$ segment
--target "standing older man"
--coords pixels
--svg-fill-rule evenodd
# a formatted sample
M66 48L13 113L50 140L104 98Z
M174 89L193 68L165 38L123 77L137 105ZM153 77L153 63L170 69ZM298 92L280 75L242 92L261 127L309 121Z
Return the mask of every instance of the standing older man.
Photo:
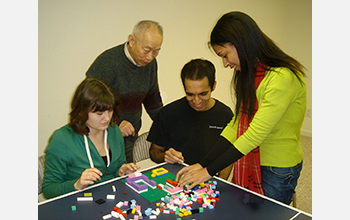
M134 26L133 33L128 36L128 42L119 45L105 51L96 58L86 73L86 77L96 77L101 78L113 87L122 100L122 104L120 109L121 117L118 123L120 129L124 137L126 158L128 162L132 162L133 158L132 151L134 143L137 138L141 125L142 103L152 120L153 120L158 112L163 106L159 90L157 72L157 63L156 58L159 53L163 39L163 29L156 21L143 20Z

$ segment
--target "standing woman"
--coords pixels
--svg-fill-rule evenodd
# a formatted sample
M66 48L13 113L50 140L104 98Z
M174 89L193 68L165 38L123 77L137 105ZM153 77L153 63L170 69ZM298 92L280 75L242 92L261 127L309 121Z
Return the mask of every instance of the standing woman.
M229 67L235 71L232 83L236 98L235 116L223 131L211 151L197 164L184 168L177 173L177 180L181 177L178 185L183 186L192 182L191 188L195 185L208 180L220 170L235 162L233 182L249 189L290 205L301 170L303 157L300 142L300 132L306 109L306 88L303 76L303 66L296 60L285 53L268 37L263 33L252 18L241 12L231 12L221 16L211 33L210 44L217 55L221 57L225 68Z
M45 152L45 167L43 187L43 193L46 198L51 198L76 190L81 190L90 185L101 182L136 171L139 167L132 163L127 164L124 149L124 140L119 128L116 124L120 116L118 109L121 103L119 98L115 91L101 79L93 78L87 78L77 87L71 103L72 110L70 114L70 120L68 124L55 131L51 137Z

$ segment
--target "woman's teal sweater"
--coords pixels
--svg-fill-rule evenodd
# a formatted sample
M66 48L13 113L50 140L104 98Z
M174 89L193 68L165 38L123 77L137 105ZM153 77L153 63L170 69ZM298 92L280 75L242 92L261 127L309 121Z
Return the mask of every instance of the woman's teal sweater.
M51 137L48 145L45 151L45 167L43 187L43 193L46 199L52 198L75 190L74 183L78 180L85 169L91 168L85 146L84 137L74 132L69 125L66 125L55 131ZM110 126L107 129L108 135L107 140L111 153L111 159L110 166L107 168L101 156L88 136L87 137L92 160L95 168L96 168L102 172L101 180L95 182L95 184L117 177L119 169L122 165L126 163L124 144L124 140L122 135L118 126L114 127Z

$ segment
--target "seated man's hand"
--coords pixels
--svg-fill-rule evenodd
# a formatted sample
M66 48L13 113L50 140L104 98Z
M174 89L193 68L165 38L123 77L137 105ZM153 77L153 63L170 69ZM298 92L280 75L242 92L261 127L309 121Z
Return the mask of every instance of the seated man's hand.
M170 148L169 150L165 151L164 160L166 162L171 164L178 163L184 163L184 158L181 152L179 151L174 150L176 149Z

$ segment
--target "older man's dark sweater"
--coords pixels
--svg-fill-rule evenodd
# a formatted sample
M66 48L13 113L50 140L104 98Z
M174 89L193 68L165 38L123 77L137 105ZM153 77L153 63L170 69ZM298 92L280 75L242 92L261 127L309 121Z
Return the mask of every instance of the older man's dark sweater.
M115 89L122 101L122 104L120 109L121 117L119 124L122 120L126 120L132 123L137 133L141 126L142 102L149 116L153 119L163 105L162 102L159 90L157 74L157 63L156 58L146 66L140 67L135 66L126 56L124 50L124 44L122 44L105 51L96 58L86 73L86 77L97 77L104 80Z

